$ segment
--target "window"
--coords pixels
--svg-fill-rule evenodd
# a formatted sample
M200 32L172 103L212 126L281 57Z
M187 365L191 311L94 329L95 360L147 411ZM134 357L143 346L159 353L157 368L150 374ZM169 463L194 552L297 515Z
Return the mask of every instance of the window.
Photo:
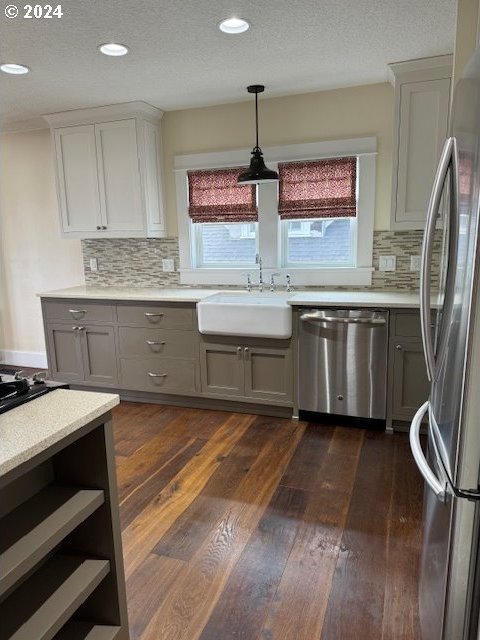
M283 266L307 265L314 266L354 266L355 254L356 221L351 218L321 219L317 218L306 220L282 221L283 253Z
M188 213L192 223L192 234L194 242L194 261L197 268L220 266L226 267L254 264L257 251L257 223L258 217L255 185L237 185L237 178L244 168L222 168L222 169L187 171L189 204Z
M282 224L282 265L287 266L303 265L335 267L355 267L355 251L357 203L357 157L346 157L286 163L279 163L279 200L278 209Z
M273 272L280 271L283 275L290 274L294 285L367 285L371 283L375 182L376 138L364 138L264 148L267 165L279 171L281 182L256 185L237 185L238 174L243 170L240 165L248 155L248 150L236 150L175 157L180 255L180 281L185 284L227 284L241 286L247 271L256 282L255 254L261 254L266 279Z

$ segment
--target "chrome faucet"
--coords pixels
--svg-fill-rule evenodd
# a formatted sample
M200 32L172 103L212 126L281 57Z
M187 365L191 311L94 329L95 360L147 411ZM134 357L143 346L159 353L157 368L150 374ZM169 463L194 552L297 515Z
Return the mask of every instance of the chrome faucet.
M256 262L259 266L259 279L258 283L259 291L262 292L263 290L263 286L264 284L263 279L262 260L260 254L256 253Z
M270 277L270 291L273 292L275 291L275 279L274 281L275 276L280 275L279 271L274 273L272 273Z
M245 287L248 292L250 292L252 291L252 287L251 274L249 273L242 273L243 276L246 276L247 279Z
M291 278L289 274L286 274L286 290L287 292L291 292L292 289L291 284Z

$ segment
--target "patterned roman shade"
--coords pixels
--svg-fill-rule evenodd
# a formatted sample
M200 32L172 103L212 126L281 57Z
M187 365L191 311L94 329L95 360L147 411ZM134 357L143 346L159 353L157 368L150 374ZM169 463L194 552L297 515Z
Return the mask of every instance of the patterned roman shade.
M279 212L281 219L323 218L334 217L356 217L357 213L356 202L356 173L357 161L356 157L345 157L299 162L283 163L279 164Z
M237 185L238 176L246 169L242 167L231 168L188 171L189 203L189 215L194 223L212 222L217 223L254 222L258 220L255 185Z

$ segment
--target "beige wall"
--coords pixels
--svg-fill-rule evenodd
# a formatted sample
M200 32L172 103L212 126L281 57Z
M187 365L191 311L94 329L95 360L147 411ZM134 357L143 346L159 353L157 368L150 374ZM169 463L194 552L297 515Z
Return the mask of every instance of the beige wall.
M0 187L1 269L4 278L0 282L0 320L2 328L0 334L0 348L23 352L44 352L44 342L39 300L35 297L37 292L84 282L80 241L62 240L60 237L49 130L37 131L2 135L0 139L1 180Z
M479 4L479 0L458 0L457 5L457 14L456 33L454 57L454 84L458 81L466 64L476 48Z
M391 190L393 122L394 110L392 85L383 83L277 98L260 98L260 145L269 146L332 139L372 136L377 136L378 142L375 228L379 230L389 229ZM174 155L225 150L235 148L252 147L254 142L254 109L252 99L247 102L170 112L164 115L162 123L164 146L166 198L168 221L168 232L170 236L177 236L175 188L173 169Z

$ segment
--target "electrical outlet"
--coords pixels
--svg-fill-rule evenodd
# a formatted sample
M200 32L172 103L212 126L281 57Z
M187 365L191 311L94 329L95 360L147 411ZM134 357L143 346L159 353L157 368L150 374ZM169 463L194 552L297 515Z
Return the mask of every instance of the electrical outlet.
M163 272L174 272L175 270L174 259L162 259L162 268Z
M97 272L98 270L98 265L97 258L90 258L89 263L91 272Z
M389 256L380 256L379 259L379 270L382 271L395 271L396 269L396 257L397 256L391 255Z
M416 272L420 271L421 265L421 256L419 255L411 255L410 258L410 271L414 271Z

